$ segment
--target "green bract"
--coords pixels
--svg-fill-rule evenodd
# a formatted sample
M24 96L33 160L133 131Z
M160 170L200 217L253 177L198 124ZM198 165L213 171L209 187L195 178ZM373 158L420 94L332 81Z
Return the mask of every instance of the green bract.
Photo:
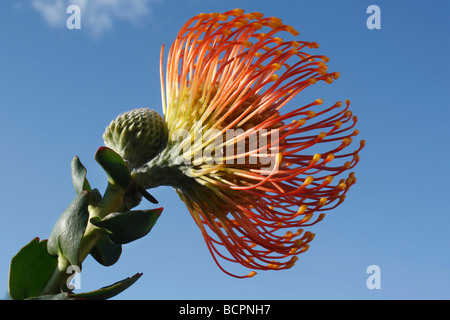
M164 140L165 134L163 118L155 111L147 108L142 108L129 111L120 115L114 120L110 124L106 129L103 135L105 145L115 151L128 161L130 168L135 168L151 160L156 154Z

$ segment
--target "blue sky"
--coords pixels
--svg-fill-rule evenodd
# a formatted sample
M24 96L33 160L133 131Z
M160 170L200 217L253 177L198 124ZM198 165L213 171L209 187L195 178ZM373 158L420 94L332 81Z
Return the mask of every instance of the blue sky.
M57 218L74 197L70 173L70 160L77 154L87 169L91 184L103 191L107 178L93 158L97 148L103 145L101 137L105 127L120 113L136 107L150 107L161 113L159 74L159 57L161 45L169 47L183 23L200 12L220 12L239 7L249 12L258 11L268 16L277 16L300 31L300 39L320 43L319 52L331 58L329 68L342 74L332 85L321 85L300 95L296 102L305 104L319 97L330 103L349 98L359 121L360 138L367 141L366 148L360 153L361 161L355 169L358 182L350 191L345 202L310 230L316 234L309 251L302 255L293 269L276 272L261 272L254 278L242 280L232 278L222 273L211 258L198 229L185 207L171 188L159 188L151 192L164 208L163 215L148 236L125 246L118 264L108 268L99 265L90 257L84 262L81 278L82 291L92 290L140 272L145 274L135 285L120 295L122 299L450 299L450 249L449 166L449 53L448 1L325 0L313 1L186 0L110 1L109 5L95 4L83 8L81 30L67 30L65 9L70 1L10 1L0 1L0 202L0 297L6 295L9 264L13 254L35 237L47 238ZM368 30L366 8L373 3L381 8L381 30ZM381 270L381 289L368 290L366 268L376 264Z

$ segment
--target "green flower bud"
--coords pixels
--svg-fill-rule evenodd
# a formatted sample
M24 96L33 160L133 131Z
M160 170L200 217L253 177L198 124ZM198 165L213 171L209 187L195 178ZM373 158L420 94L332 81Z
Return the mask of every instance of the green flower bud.
M147 108L141 108L126 112L120 115L114 120L110 124L106 129L103 135L103 139L106 147L110 148L122 156L123 159L127 160L130 169L138 167L149 161L155 156L161 145L165 137L164 122L163 118L155 111Z

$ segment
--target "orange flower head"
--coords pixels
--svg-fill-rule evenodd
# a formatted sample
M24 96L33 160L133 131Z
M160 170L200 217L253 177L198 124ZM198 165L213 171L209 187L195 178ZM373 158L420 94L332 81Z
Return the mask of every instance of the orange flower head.
M240 276L226 270L220 262L224 260L238 263L253 270L279 270L291 268L298 259L298 255L308 250L314 234L304 229L322 220L327 212L343 202L347 192L356 181L354 173L349 171L359 162L358 153L364 145L364 140L355 148L351 148L354 137L358 135L358 130L354 129L357 119L349 109L350 101L338 102L323 108L323 101L318 99L291 111L282 113L288 103L305 88L322 81L331 83L340 76L338 72L327 72L327 56L307 53L308 49L318 49L318 43L298 40L283 40L283 34L296 37L300 34L292 27L284 24L280 19L237 9L223 13L199 14L188 21L181 29L168 54L165 72L163 66L164 45L161 54L161 81L165 131L168 135L159 153L142 166L133 170L132 175L136 181L146 188L167 185L173 186L186 205L199 228L216 263L224 272L236 277L252 277L256 271Z

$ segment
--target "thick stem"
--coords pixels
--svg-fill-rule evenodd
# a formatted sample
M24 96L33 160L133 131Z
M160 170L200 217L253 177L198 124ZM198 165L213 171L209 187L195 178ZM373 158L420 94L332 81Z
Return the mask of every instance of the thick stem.
M57 267L47 283L43 289L41 293L42 295L59 293L64 287L65 282L68 278L71 275L66 272L70 264L66 259L62 257L58 257L58 262Z

